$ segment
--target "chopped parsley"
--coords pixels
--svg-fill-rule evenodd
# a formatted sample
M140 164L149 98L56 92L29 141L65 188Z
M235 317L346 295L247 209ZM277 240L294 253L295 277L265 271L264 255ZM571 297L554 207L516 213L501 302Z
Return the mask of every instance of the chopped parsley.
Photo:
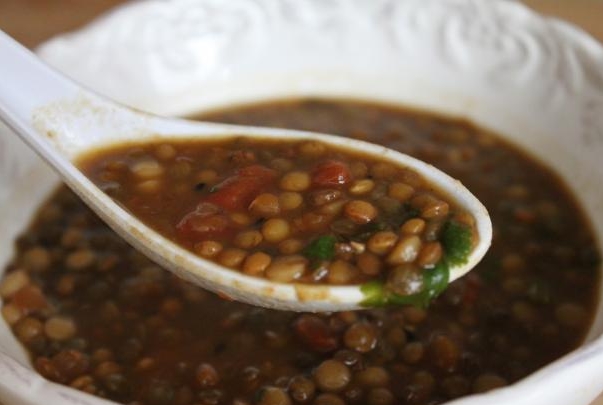
M411 295L400 295L388 290L384 283L380 281L375 281L369 282L361 286L361 290L365 297L361 305L367 307L380 307L392 305L411 305L421 307L427 307L432 300L445 290L448 284L450 274L448 265L442 261L437 265L430 269L424 270L424 287L422 291Z
M451 266L459 266L467 263L468 257L472 248L472 235L469 227L454 220L449 220L444 226L440 240L444 250L444 260Z
M313 261L320 261L329 260L333 258L335 254L335 248L336 240L335 236L329 235L325 235L317 238L312 241L303 251L304 256Z

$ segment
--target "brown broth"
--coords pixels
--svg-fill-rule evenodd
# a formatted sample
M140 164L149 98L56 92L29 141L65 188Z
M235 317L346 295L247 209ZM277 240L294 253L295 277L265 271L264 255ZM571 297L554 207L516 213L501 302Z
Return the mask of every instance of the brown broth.
M202 115L203 120L305 129L360 138L392 147L431 163L460 180L486 205L492 218L495 238L487 256L470 274L456 281L426 310L412 307L317 315L272 311L226 301L175 278L126 245L64 187L42 206L29 230L17 240L17 253L0 286L4 317L31 355L35 367L45 377L118 402L140 405L255 404L330 403L369 404L431 404L513 383L575 348L585 338L598 298L600 255L591 227L571 195L552 171L493 134L464 121L375 104L349 101L298 100L254 105Z

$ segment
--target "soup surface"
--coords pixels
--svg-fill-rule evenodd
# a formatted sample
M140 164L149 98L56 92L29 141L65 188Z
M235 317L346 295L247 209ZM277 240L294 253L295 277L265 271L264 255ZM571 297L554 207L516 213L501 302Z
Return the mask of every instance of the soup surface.
M217 141L189 140L112 146L83 157L78 165L91 180L134 215L165 236L203 257L246 274L282 283L359 284L378 280L385 285L384 290L404 303L424 304L447 287L450 266L464 265L477 237L474 218L412 169L381 159L377 159L315 141L253 140L242 138L231 138Z
M460 180L487 206L494 224L494 239L490 251L473 271L453 283L428 308L400 307L331 314L300 314L268 310L224 300L172 276L129 247L88 210L71 192L62 188L41 207L31 227L17 240L17 253L0 285L3 317L31 355L34 366L44 377L105 398L132 405L261 404L265 405L310 404L436 404L476 392L483 392L518 380L578 346L588 329L596 303L600 258L590 226L576 204L552 172L493 135L466 122L374 104L343 101L298 100L243 107L202 116L206 120L307 129L365 139L392 147L432 163Z

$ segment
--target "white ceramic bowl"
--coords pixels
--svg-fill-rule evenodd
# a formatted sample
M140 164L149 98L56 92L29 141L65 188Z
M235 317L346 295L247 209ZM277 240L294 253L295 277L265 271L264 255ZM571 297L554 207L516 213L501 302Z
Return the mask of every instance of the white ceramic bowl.
M507 137L555 168L578 196L593 224L603 251L603 103L603 48L575 27L537 16L516 2L495 0L228 0L153 0L124 6L79 32L53 40L38 49L41 56L61 70L102 93L139 108L165 114L183 114L243 102L305 95L349 97L394 102L466 117ZM603 308L601 304L584 346L510 387L453 401L448 404L587 405L603 388ZM58 181L54 174L3 127L0 131L0 236L0 269L13 254L12 239L25 228L34 210ZM65 405L109 403L82 393L44 380L33 371L22 350L4 323L0 323L0 399L11 405L30 404Z

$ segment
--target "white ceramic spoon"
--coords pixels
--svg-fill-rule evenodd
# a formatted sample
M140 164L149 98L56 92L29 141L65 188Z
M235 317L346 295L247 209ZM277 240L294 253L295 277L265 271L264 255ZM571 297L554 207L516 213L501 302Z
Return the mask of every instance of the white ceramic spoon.
M33 54L0 31L0 117L27 143L60 174L63 179L101 218L130 243L156 262L183 278L210 290L250 304L286 310L305 311L333 311L362 308L368 292L359 286L332 286L276 283L265 279L251 277L200 258L163 237L132 216L101 191L72 164L78 155L100 146L134 140L213 138L244 136L267 138L313 139L332 145L361 151L415 170L475 216L479 240L464 266L450 268L450 281L462 276L477 264L489 247L492 233L491 222L485 208L461 183L426 163L378 145L334 136L290 130L224 125L159 117L132 110L97 95L75 84L44 64Z

